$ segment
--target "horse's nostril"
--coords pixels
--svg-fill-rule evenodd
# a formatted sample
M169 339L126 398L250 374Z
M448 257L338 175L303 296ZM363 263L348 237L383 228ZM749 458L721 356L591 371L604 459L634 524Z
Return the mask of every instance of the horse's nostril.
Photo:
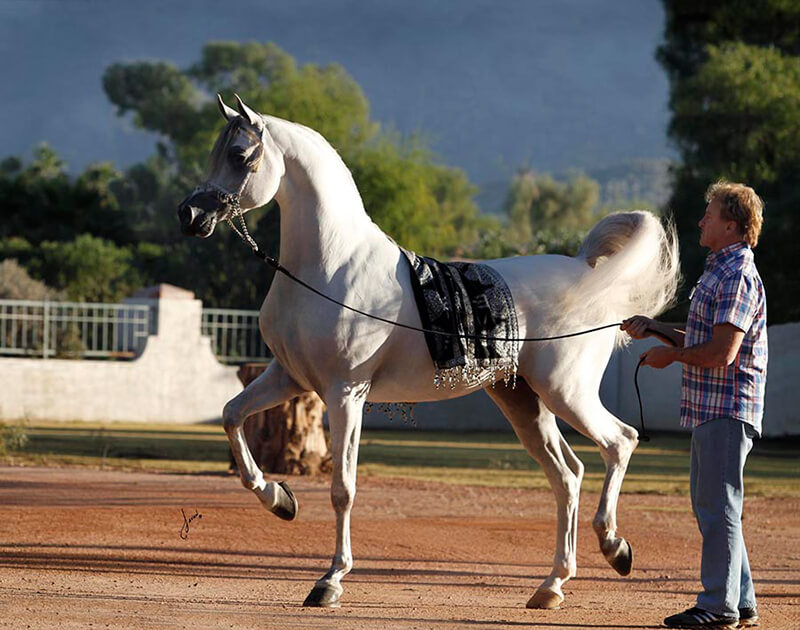
M177 211L178 217L182 224L191 224L195 217L199 214L199 210L185 202L182 202L179 206Z

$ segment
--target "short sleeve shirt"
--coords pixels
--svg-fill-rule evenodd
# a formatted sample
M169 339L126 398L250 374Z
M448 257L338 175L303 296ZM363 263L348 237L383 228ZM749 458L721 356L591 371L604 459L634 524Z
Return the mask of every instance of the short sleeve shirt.
M740 242L708 255L704 271L690 297L691 302L687 322L684 346L689 347L707 342L712 338L714 325L729 323L745 333L740 349L731 365L717 368L705 368L688 365L683 365L681 401L681 426L692 427L717 418L730 418L751 424L760 436L763 412L768 354L766 320L766 302L763 284L754 263L753 252L746 243Z

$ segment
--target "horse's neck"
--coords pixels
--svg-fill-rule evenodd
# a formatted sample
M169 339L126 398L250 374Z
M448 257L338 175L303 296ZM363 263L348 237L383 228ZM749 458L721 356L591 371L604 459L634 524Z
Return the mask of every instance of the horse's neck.
M364 210L362 201L350 173L336 153L321 137L314 137L311 131L282 126L279 143L284 155L286 172L276 197L281 210L281 263L290 269L317 269L326 275L332 274L351 259L355 250L378 231Z

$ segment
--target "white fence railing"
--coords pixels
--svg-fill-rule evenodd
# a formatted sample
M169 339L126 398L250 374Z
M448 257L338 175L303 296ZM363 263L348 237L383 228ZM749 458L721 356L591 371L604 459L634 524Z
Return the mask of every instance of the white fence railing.
M144 304L127 303L117 304L14 300L0 300L0 356L54 358L134 359L142 353L148 336L154 332L155 320L154 307ZM213 350L218 360L225 363L265 362L271 355L261 338L258 326L258 311L210 308L201 310L201 334L211 337Z
M139 355L143 349L150 330L150 307L145 305L13 300L0 300L0 355L37 357L131 359Z
M219 361L227 363L264 362L271 356L267 347L261 337L258 324L259 310L244 310L209 308L203 308L202 313L201 333L212 338L212 348Z

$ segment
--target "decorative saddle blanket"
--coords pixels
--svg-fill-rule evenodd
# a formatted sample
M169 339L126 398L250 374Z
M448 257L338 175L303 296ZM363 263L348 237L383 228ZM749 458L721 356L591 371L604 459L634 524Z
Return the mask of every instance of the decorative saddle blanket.
M461 262L444 263L400 248L410 264L412 285L423 328L434 332L425 332L425 339L436 368L434 383L439 387L446 384L455 387L457 383L475 381L480 374L490 370L493 384L500 377L506 382L515 382L518 363L519 342L502 340L518 338L518 323L512 295L504 279L486 264Z

